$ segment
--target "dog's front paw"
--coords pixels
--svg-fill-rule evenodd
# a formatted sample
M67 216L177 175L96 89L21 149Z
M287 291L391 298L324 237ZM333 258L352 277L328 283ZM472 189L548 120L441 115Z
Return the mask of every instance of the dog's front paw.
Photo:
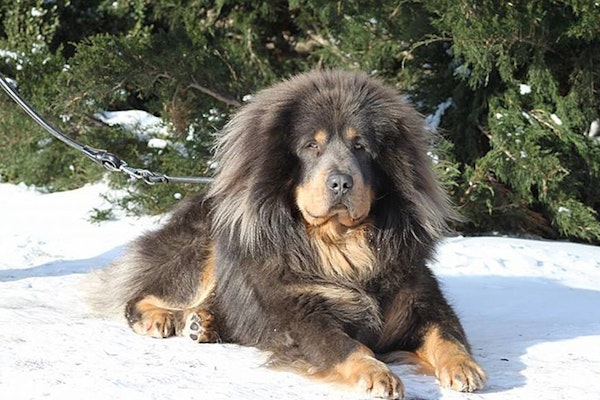
M416 355L432 367L439 382L440 386L464 392L471 392L479 389L483 387L487 378L485 373L473 358L470 353L466 344L458 340L448 333L444 334L440 326L434 325L424 334L422 345L415 351Z
M373 359L373 365L368 365L359 371L357 371L357 386L373 397L387 399L399 399L403 398L404 392L404 388L402 382L396 375L392 373L386 365L377 360Z
M205 310L195 310L194 312L190 312L186 317L184 327L181 333L181 335L189 338L198 343L213 343L219 341L219 337L214 325L214 319L211 313Z
M402 399L404 396L404 388L400 379L388 368L386 364L376 359L372 355L356 352L348 357L345 361L337 365L335 369L339 378L338 382L350 387L357 389L361 392L376 398L391 399Z
M447 358L447 360L436 368L436 374L441 386L464 392L471 392L482 388L487 378L485 373L481 367L474 361L472 357L465 353L458 353Z

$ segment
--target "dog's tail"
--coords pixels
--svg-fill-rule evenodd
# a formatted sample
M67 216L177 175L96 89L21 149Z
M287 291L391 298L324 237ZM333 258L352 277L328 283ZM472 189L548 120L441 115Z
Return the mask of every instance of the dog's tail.
M85 299L93 314L99 316L123 316L126 304L131 300L132 293L137 293L139 290L139 283L136 283L136 276L139 272L139 261L136 256L136 252L129 249L125 254L104 268L90 272L85 278L82 285L85 295Z

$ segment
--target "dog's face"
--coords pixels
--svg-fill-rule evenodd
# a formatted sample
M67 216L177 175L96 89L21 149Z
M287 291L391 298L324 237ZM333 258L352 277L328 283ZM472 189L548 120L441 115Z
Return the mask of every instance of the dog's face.
M426 153L431 135L424 127L422 117L411 107L404 102L397 92L364 74L338 71L315 71L291 79L258 93L249 104L245 105L226 126L218 142L215 158L218 170L209 194L216 204L212 214L214 235L223 235L229 241L237 240L246 251L254 253L269 246L279 246L284 237L293 242L301 230L295 229L296 223L305 223L310 233L319 232L328 235L360 231L360 228L377 227L381 238L396 234L403 236L409 229L412 236L437 236L446 226L446 219L452 215L445 195L439 186Z
M354 127L342 127L337 129L315 128L301 134L294 145L296 153L301 163L300 174L295 191L296 204L306 222L312 226L320 226L330 222L347 227L359 225L368 216L375 197L372 180L372 159L367 138L364 134Z

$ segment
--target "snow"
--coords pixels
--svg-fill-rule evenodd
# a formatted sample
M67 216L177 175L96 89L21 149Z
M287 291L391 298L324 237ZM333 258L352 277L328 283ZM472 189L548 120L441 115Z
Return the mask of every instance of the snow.
M596 119L591 122L590 125L588 132L588 137L598 139L600 135L600 119Z
M521 95L523 95L530 94L532 90L531 86L530 86L526 84L519 84L519 91Z
M122 320L99 319L91 316L83 300L81 285L87 272L105 265L120 254L125 244L145 230L156 228L164 219L160 217L137 218L116 213L116 219L100 223L89 222L94 209L105 209L109 206L103 196L118 195L101 182L71 191L47 194L30 187L5 183L0 187L0 399L78 398L97 399L307 399L354 399L358 397L326 385L314 383L292 374L270 370L263 367L264 355L254 349L222 344L196 344L183 338L153 339L135 335ZM580 244L495 237L447 238L439 249L437 262L432 266L468 332L474 354L489 374L489 383L483 391L465 394L439 388L433 377L420 375L407 366L393 365L392 369L402 377L408 399L600 399L600 248Z
M27 63L28 59L22 55L12 51L0 49L0 58L3 58L7 63L11 60L16 63L15 68L19 71L23 69L23 63ZM9 82L10 82L12 86L16 88L17 84L15 80L8 78L4 78Z
M163 149L167 147L168 143L166 140L158 138L153 138L149 140L147 144L149 148L159 149Z
M554 123L559 126L563 124L562 120L555 114L554 113L550 115L551 118Z
M446 111L452 104L452 98L447 98L444 102L440 103L434 113L427 116L425 121L426 125L429 129L433 131L437 130L440 124L442 118Z
M126 130L135 134L140 141L148 141L151 137L160 136L164 137L169 136L168 128L162 119L142 110L125 110L121 111L101 111L94 116L104 123L111 126L119 126Z
M95 114L95 117L102 122L110 126L117 126L136 137L138 141L145 142L149 149L163 150L170 146L177 151L182 157L188 157L188 152L184 145L180 143L175 143L170 140L164 139L171 136L169 125L161 118L142 110L123 110L119 111L102 111ZM190 128L187 139L193 138L193 128ZM225 117L223 113L219 118Z
M569 215L571 215L571 210L569 208L562 206L561 205L558 209L558 212L561 213L565 213Z
M43 17L46 13L46 11L42 9L40 9L33 7L30 12L31 16L34 17Z

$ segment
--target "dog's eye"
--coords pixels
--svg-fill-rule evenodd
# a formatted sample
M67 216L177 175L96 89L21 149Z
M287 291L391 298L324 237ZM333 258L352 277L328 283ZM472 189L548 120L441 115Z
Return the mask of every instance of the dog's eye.
M307 149L318 150L319 148L319 147L318 143L314 142L310 142L305 145L305 146Z
M363 143L359 142L355 142L353 146L354 149L357 150L365 150L365 145Z

